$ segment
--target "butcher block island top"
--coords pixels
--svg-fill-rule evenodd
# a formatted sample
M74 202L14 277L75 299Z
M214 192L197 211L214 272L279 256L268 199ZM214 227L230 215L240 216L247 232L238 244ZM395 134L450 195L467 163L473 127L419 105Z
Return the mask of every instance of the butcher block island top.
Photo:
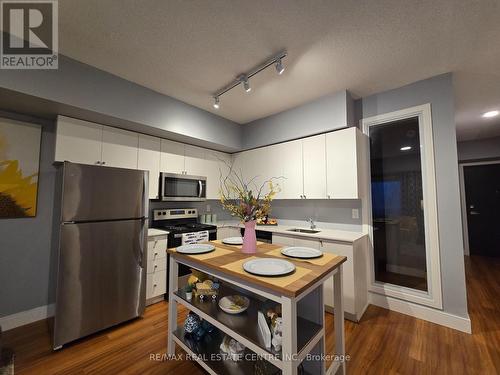
M175 248L167 250L169 254L180 261L185 260L195 265L199 265L205 268L212 269L218 273L225 274L270 290L285 296L296 297L337 268L348 259L344 256L326 253L322 257L309 260L301 260L284 256L279 253L285 247L276 244L258 243L257 248L257 253L253 254L246 254L241 251L241 246L227 245L219 241L209 242L217 248L213 252L197 255L188 255L177 253ZM296 268L295 272L290 275L267 277L256 276L243 270L242 265L244 262L254 258L266 258L285 259L295 264Z
M207 253L192 255L178 253L175 248L169 249L169 309L167 346L169 355L176 354L176 344L210 374L233 375L260 373L264 375L281 373L285 375L310 374L345 374L344 312L342 279L343 267L346 257L328 253L313 259L297 259L284 256L280 253L284 246L257 242L257 251L254 255L241 252L241 246L227 245L218 240L209 242L216 249ZM214 298L187 297L186 290L179 282L179 264L202 272L219 281L218 296ZM295 270L288 275L267 277L253 275L243 270L243 262L258 258L286 259L295 265ZM186 334L184 323L178 321L177 304L182 305L215 327L208 340L203 338L193 343L192 336ZM269 338L262 327L262 314L268 312L269 304L280 307L281 325L281 347L270 346ZM326 353L324 293L333 293L335 310L334 321L335 353ZM214 359L214 355L220 354L220 344L227 339L235 340L244 347L245 357L240 361ZM228 314L218 305L219 299L236 294L246 296L249 302L248 309L237 315ZM333 290L323 287L324 283L333 277ZM327 357L333 360L327 370Z

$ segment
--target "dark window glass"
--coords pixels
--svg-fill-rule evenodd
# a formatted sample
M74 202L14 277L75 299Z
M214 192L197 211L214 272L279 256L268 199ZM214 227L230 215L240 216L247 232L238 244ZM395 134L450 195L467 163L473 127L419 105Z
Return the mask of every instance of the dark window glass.
M387 123L369 127L370 147L371 182L375 281L382 282L427 291L427 279L422 180L422 174L418 117Z

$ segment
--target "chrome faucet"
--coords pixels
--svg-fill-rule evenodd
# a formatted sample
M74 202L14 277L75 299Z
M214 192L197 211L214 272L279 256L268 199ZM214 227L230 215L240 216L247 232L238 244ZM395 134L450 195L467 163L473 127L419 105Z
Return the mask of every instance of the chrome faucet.
M309 218L308 221L310 224L310 229L312 230L316 229L316 226L312 218Z

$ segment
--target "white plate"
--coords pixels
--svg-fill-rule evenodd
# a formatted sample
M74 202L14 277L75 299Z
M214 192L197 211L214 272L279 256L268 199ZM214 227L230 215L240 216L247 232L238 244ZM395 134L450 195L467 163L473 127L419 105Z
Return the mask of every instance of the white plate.
M247 310L249 306L250 302L250 301L247 297L243 296L228 296L221 298L219 301L219 307L225 312L229 314L238 314L243 312ZM241 299L242 306L235 305L233 301L236 297L237 298Z
M285 275L291 273L295 270L295 265L287 260L283 260L274 258L260 258L256 259L253 259L246 262L243 265L244 270L249 273L256 275L263 276L280 276Z
M287 247L281 250L281 254L290 257L294 258L307 259L317 258L322 256L323 255L322 251L321 251L317 249L306 247Z
M232 245L242 245L243 243L243 238L241 237L230 237L222 240L222 243Z
M201 254L207 253L212 251L215 250L215 246L214 246L210 244L187 244L189 245L184 245L177 247L176 251L181 254L188 254L192 255Z

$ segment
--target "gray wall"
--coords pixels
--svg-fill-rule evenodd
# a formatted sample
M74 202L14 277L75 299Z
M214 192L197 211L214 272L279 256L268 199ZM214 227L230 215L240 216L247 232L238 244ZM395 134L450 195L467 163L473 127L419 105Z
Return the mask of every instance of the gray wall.
M98 69L60 55L58 70L2 70L0 74L1 105L2 109L22 113L30 113L40 116L40 111L45 111L44 115L53 117L57 113L100 123L122 127L175 140L224 151L237 151L241 149L242 130L239 124L128 81ZM13 100L13 95L23 95ZM211 103L207 96L207 106Z
M396 89L370 96L357 101L358 111L362 118L369 117L431 102L432 113L437 192L438 218L443 299L443 309L448 313L464 317L468 316L467 307L463 249L459 188L456 135L454 117L454 104L452 80L452 74L446 74L421 81Z
M52 164L53 160L55 139L54 124L49 121L6 113L0 111L0 117L6 117L18 120L41 124L42 132L37 211L36 218L0 219L0 316L7 315L45 305L50 301L54 301L54 289L53 268L55 264L55 254L53 250L52 231L53 209L56 171Z
M313 101L289 110L261 119L243 125L243 135L242 146L244 150L281 142L327 132L348 126L348 120L353 120L352 99L350 95L346 90L337 93L325 96Z
M477 140L458 142L457 146L458 148L458 158L460 162L490 159L500 159L500 137L490 138Z

